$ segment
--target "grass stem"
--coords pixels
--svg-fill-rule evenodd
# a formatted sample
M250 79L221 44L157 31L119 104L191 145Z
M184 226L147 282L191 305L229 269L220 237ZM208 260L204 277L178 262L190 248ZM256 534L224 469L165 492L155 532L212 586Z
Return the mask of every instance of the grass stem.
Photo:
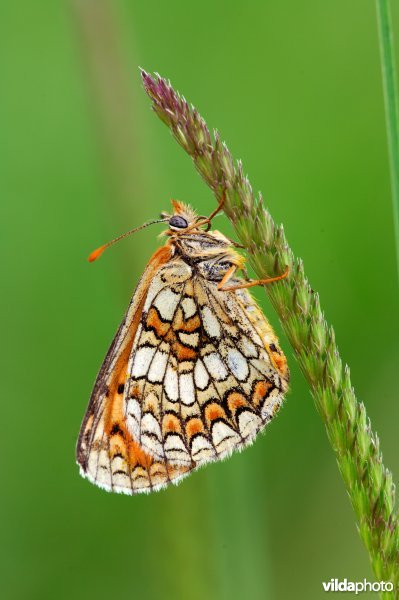
M399 112L398 89L396 76L395 63L392 18L389 4L389 0L376 0L378 31L381 60L382 78L384 97L390 170L394 225L397 261L398 277L399 275Z

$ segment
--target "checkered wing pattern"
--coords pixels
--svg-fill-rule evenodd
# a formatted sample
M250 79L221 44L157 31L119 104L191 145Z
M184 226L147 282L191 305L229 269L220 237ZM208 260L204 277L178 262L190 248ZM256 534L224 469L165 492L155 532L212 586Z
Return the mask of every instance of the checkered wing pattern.
M220 459L251 443L258 432L268 423L280 406L288 381L288 371L285 360L272 329L246 289L233 292L217 290L217 284L197 275L193 276L191 269L185 262L177 260L163 268L151 284L129 362L125 404L127 427L133 438L146 453L171 466L191 469L207 462Z
M128 493L156 491L171 482L176 482L204 463L221 459L251 443L279 409L288 383L288 369L277 340L268 322L246 290L222 291L217 289L217 284L200 276L183 260L174 258L142 278L149 284L139 286L126 317L117 334L98 377L78 442L78 460L83 475L107 490Z
M127 376L127 366L141 317L144 304L148 289L148 284L164 263L170 259L170 248L161 248L153 256L139 283L126 315L114 339L97 378L79 436L77 447L77 460L82 475L103 489L130 494L159 488L171 481L177 481L190 471L186 466L169 465L144 451L130 433L126 425L125 410L125 384Z

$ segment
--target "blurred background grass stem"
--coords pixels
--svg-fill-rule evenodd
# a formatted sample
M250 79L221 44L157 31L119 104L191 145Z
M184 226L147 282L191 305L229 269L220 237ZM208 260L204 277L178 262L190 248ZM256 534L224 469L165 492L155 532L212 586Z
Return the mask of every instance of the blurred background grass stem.
M390 168L392 200L393 206L393 214L396 245L398 280L399 282L399 106L397 76L395 61L394 40L392 17L389 0L376 0L377 17L383 88L385 106L386 124Z

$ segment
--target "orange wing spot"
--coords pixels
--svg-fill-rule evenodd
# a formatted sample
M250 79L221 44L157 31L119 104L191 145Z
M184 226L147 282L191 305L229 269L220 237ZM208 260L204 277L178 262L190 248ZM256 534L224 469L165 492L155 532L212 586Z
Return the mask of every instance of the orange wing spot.
M178 466L168 465L168 473L171 480L188 472L193 467L187 466ZM196 466L194 462L192 466Z
M222 418L226 419L226 415L224 409L216 403L211 403L213 404L208 405L205 410L205 413L207 420L211 422L218 418Z
M258 406L263 399L268 395L268 391L273 387L273 385L270 381L264 380L266 381L260 381L256 383L254 392L252 397L253 405Z
M121 454L126 461L128 453L127 448L123 443L121 444L119 439L113 436L110 440L110 444L109 453L111 458L118 454Z
M197 356L197 351L186 346L176 341L172 345L172 350L178 361L194 360Z
M204 431L204 427L202 422L200 419L196 418L191 418L186 425L186 432L188 437L191 438L194 434L198 433L202 433Z
M181 427L180 420L174 415L168 414L164 416L163 421L162 427L163 431L164 434L170 432L182 433L181 432Z
M124 458L128 461L130 470L138 465L146 469L148 469L154 461L152 457L147 454L131 436L123 422L111 421L108 425L109 431L107 432L110 437L110 456L113 456L118 453L122 454Z
M278 370L285 376L287 373L287 362L285 357L275 352L273 354L273 359L275 363Z
M167 479L168 472L164 463L157 462L152 465L152 467L150 473L152 479L159 477L163 481L166 477Z
M146 399L142 406L146 412L150 412L153 414L157 414L158 408L157 404L156 404L152 398L150 400Z
M150 456L144 452L144 451L134 440L130 439L129 444L129 461L131 468L134 468L137 464L148 470L155 460Z
M194 295L194 286L192 281L190 280L189 279L186 283L184 292L185 294L185 296L189 296L193 297Z
M190 333L200 328L201 324L200 319L198 315L194 315L194 316L187 320L187 321L179 323L178 330L183 332Z
M155 308L153 306L149 311L147 317L146 323L147 327L150 327L154 329L158 337L163 338L167 333L170 327L170 324L166 322L166 323L162 322Z
M237 392L232 392L228 397L227 403L229 408L232 414L233 413L234 414L237 409L238 408L242 406L246 406L247 402L244 396L241 394Z
M129 389L131 398L140 399L141 399L141 395L139 386L136 384L130 390Z

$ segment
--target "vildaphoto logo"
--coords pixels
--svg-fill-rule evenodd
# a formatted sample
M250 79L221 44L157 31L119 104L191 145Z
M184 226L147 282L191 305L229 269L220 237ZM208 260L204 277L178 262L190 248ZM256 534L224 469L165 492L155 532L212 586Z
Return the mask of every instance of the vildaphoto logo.
M356 594L367 591L377 592L381 592L385 591L389 592L393 591L393 583L381 581L379 582L370 582L366 580L354 582L344 578L343 580L333 579L327 582L322 582L323 587L325 592L353 592Z

